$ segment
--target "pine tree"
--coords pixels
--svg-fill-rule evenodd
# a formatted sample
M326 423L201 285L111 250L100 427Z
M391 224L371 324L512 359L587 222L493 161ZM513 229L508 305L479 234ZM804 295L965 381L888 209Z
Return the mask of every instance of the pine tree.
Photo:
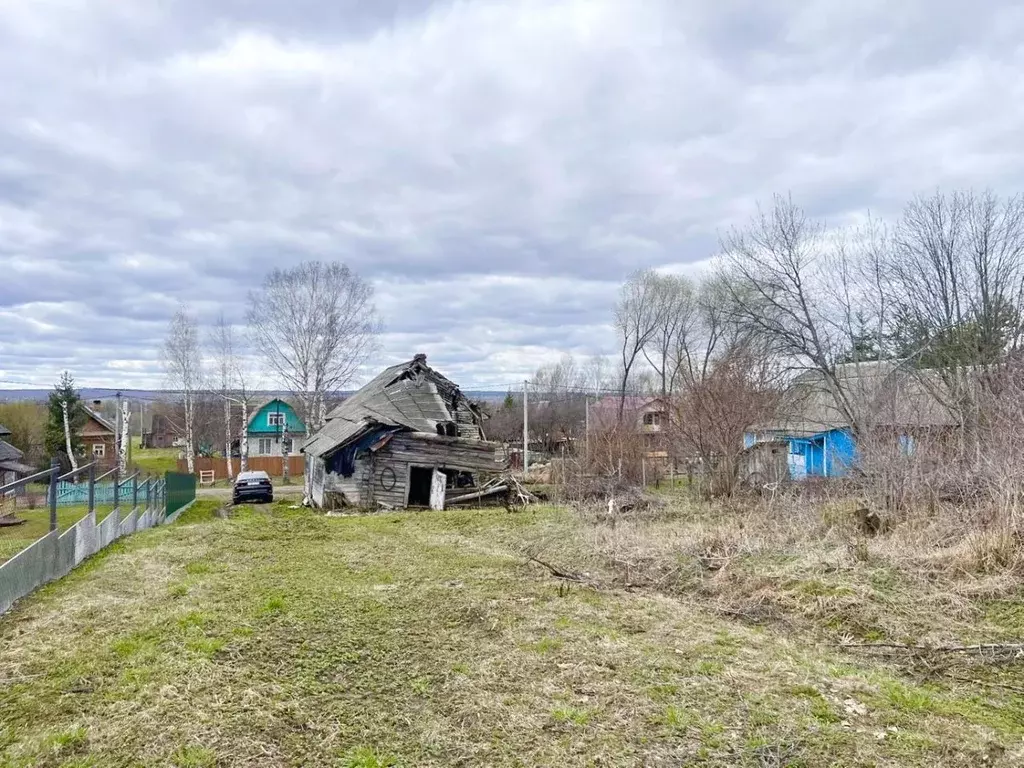
M69 372L65 371L49 396L48 405L48 420L45 431L44 442L47 455L60 457L64 466L71 464L67 456L62 401L67 403L72 451L78 456L82 454L81 430L87 420L85 408L75 387L74 379Z

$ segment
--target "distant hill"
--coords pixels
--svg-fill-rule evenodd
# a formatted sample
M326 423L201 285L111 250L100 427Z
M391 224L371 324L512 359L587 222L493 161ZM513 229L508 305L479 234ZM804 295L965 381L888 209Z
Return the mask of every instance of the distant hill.
M87 403L96 400L109 400L115 398L118 392L124 397L134 401L159 401L173 399L177 393L166 390L115 389L101 388L83 388L79 390L81 399ZM47 389L0 389L0 402L45 401L48 397L51 390ZM476 390L468 390L463 393L471 399L493 402L502 402L507 394L502 391ZM288 398L291 393L284 391L262 391L254 393L254 397L276 397ZM346 396L352 392L347 391L340 394Z

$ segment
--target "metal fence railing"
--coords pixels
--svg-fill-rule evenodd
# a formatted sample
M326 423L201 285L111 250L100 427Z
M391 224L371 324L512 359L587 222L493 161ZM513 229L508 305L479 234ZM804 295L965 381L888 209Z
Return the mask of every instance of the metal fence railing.
M138 472L122 479L117 468L97 477L95 462L61 475L58 461L54 459L49 468L0 487L0 498L17 494L30 484L46 481L49 521L48 532L0 566L0 614L6 612L14 602L40 586L63 576L89 556L101 550L120 537L173 520L195 497L195 480L191 478L191 496L177 473L167 473L165 477L143 476ZM58 507L67 504L81 504L87 507L86 515L62 533L58 529ZM97 520L97 506L115 507L101 520Z
M167 472L165 476L166 498L166 514L170 515L192 502L196 496L196 476L189 474Z

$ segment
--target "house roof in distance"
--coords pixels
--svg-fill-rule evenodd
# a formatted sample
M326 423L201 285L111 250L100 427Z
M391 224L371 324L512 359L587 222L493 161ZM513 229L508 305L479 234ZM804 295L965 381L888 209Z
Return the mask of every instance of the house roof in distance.
M836 376L854 412L863 425L893 427L936 427L954 425L956 421L941 400L943 383L935 371L914 369L901 359L840 364L836 368ZM840 410L821 373L817 371L805 371L798 375L784 394L774 420L751 426L750 431L778 432L796 436L803 436L851 426L849 421Z
M8 461L17 462L23 458L23 452L12 445L0 439L0 462L4 462Z
M83 406L86 413L101 426L110 432L116 435L116 427L105 418L98 413L87 406Z

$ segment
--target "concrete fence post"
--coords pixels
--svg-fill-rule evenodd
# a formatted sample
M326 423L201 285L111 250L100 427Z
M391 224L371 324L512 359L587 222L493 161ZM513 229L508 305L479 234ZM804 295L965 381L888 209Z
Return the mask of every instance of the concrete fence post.
M49 483L49 531L56 531L58 526L57 521L57 493L60 461L55 457L51 459L51 465Z
M88 485L87 492L88 496L87 500L88 506L88 511L91 515L95 513L95 461L89 465L87 479Z

